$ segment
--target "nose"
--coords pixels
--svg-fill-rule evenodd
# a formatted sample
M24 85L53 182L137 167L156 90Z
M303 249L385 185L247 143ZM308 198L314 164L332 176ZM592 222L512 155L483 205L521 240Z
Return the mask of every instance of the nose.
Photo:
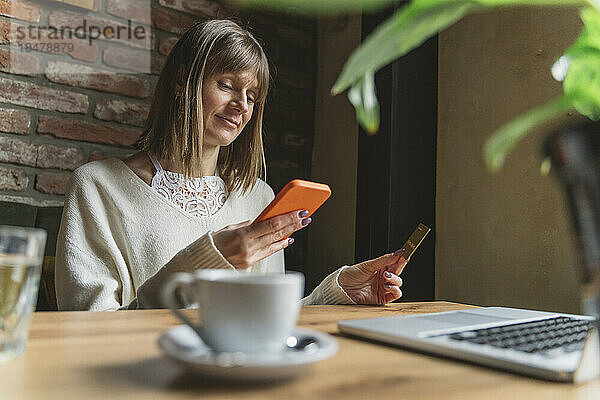
M232 100L232 105L236 111L240 112L241 114L245 113L249 110L248 97L246 93L242 91L237 97Z

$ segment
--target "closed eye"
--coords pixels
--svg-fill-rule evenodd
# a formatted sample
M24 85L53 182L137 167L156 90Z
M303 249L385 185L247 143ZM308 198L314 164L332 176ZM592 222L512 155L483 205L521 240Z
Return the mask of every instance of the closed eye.
M232 91L236 89L231 85L224 82L220 82L219 80L218 85L220 87L225 90ZM256 101L254 95L250 93L247 93L247 101L250 103L254 104Z
M256 101L256 94L254 90L249 90L247 93L248 100L253 103L257 102Z

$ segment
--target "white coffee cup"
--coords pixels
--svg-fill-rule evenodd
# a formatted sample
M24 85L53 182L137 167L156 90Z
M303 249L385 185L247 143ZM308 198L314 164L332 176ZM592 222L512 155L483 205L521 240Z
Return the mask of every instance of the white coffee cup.
M230 270L201 270L194 273L175 273L165 287L163 293L163 299L174 314L193 329L207 345L219 352L234 352L253 353L276 352L281 351L296 324L300 308L300 300L304 287L304 276L297 272L288 272L284 274L266 274L240 273ZM178 288L198 305L200 324L195 324L178 309L179 303L175 297L175 292Z

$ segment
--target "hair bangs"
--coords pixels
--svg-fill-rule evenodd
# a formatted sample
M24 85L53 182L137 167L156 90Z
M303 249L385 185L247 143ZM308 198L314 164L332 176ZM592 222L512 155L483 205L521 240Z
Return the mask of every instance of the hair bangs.
M253 36L240 34L222 38L223 40L215 44L207 61L205 76L211 75L215 73L236 73L246 71L251 71L256 75L258 86L257 102L264 103L267 97L269 82L269 70L268 61L260 45Z

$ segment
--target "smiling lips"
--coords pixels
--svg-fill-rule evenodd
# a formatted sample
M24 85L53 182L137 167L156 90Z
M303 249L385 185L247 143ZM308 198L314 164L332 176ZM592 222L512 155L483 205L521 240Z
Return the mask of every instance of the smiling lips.
M229 126L233 128L237 128L239 127L239 123L233 119L227 118L219 115L215 115L223 121Z

